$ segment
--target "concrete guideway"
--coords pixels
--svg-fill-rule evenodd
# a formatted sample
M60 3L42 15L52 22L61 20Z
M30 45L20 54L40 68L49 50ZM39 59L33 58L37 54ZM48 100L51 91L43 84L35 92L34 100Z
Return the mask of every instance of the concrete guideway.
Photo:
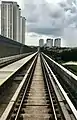
M75 107L71 107L74 109L72 111L69 107L74 105L71 103L70 102L70 100L60 84L58 80L54 74L51 70L51 69L46 61L42 55L41 56L41 62L40 60L40 56L38 53L38 59L36 55L30 67L27 72L26 72L24 77L17 89L15 93L9 103L6 109L1 117L1 120L36 120L56 120L76 120L77 116L76 118L75 113L76 109L73 108ZM67 100L68 98L70 105L68 103Z
M1 115L0 120L6 120L7 119L8 120L9 113L10 113L19 95L21 90L22 90L23 87L25 83L28 76L30 75L29 72L32 72L33 68L35 65L34 66L37 56L36 54L36 56L28 69L25 73L25 74L21 82L16 90L16 92L15 92L7 106L7 107L4 112L2 116ZM23 72L23 71L22 70L22 72Z
M2 86L12 75L16 72L25 64L37 53L33 53L35 54L29 55L29 56L15 62L0 69L0 86Z
M20 54L12 56L0 58L0 68L1 68L7 65L12 64L12 63L17 61L23 58L27 57L27 56L32 54L32 52L29 53L21 54Z

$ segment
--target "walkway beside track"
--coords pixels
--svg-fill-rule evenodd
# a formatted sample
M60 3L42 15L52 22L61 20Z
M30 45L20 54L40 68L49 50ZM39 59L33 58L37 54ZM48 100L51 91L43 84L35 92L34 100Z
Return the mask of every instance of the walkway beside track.
M35 55L35 53L31 55L29 55L29 56L15 62L0 69L0 86L2 86L13 74L25 64Z

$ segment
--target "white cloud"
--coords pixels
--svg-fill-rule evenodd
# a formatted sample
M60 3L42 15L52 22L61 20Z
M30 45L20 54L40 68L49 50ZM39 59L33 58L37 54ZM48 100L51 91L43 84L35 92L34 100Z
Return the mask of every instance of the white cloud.
M77 48L77 29L76 29L73 27L68 27L70 28L65 28L64 33L64 37L63 35L66 46L76 46ZM68 38L69 38L69 39L68 40Z
M49 3L51 3L55 4L60 2L61 1L63 0L45 0Z

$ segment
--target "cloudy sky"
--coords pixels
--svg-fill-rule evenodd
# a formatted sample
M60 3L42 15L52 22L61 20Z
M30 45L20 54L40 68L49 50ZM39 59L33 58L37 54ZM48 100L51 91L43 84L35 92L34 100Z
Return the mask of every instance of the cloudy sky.
M26 17L27 20L26 25L27 25L26 30L26 44L31 45L38 45L38 42L40 38L45 38L43 39L50 38L61 37L62 39L62 46L77 46L77 0L16 0L20 6L22 10L22 15Z

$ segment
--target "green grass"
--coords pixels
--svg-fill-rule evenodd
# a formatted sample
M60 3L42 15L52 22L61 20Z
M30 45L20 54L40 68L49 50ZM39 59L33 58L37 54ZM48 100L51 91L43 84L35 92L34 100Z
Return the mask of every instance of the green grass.
M69 71L70 71L76 75L77 75L77 65L68 65L63 67L67 68Z

